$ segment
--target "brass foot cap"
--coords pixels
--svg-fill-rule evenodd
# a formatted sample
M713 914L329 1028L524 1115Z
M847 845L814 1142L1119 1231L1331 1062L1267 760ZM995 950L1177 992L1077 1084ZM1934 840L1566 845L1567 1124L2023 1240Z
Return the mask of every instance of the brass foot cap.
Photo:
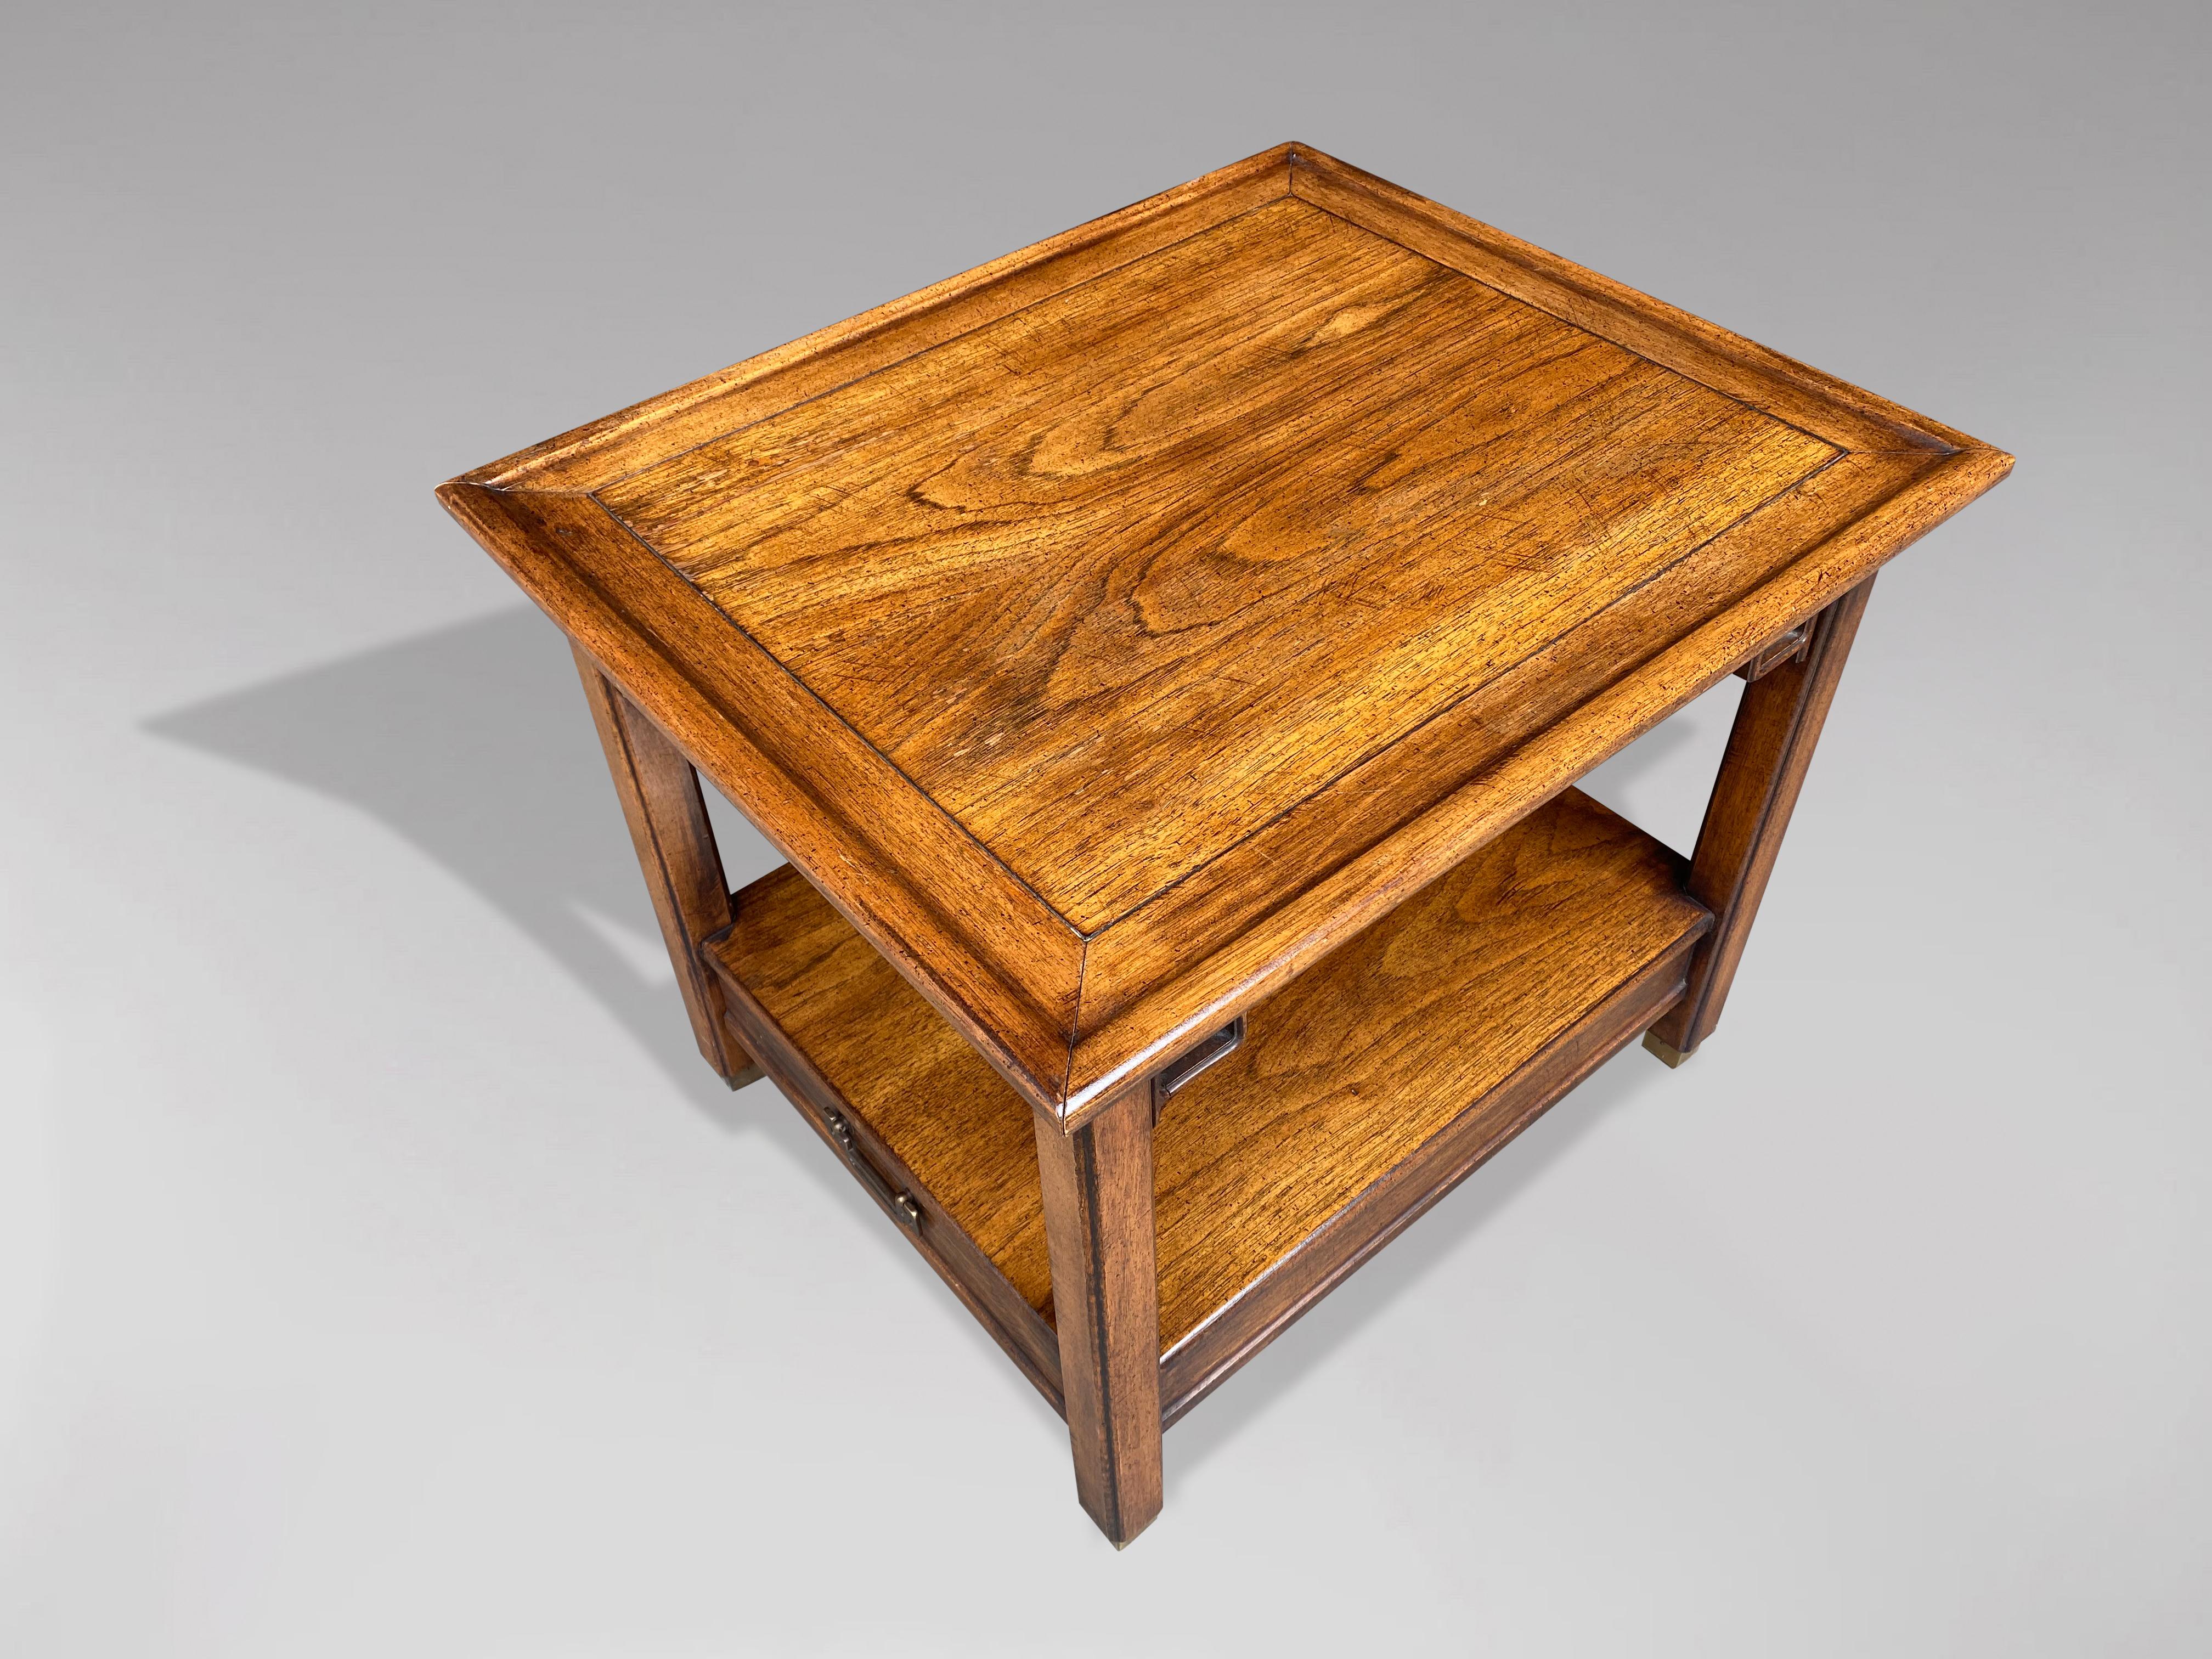
M1643 1038L1643 1047L1671 1068L1679 1067L1690 1056L1658 1038L1655 1034L1647 1032Z

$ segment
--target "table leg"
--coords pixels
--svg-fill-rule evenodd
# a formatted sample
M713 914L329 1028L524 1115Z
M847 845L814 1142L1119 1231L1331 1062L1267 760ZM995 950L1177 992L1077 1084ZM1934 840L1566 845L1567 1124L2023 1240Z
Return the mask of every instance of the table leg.
M763 1075L722 1021L720 991L699 955L700 942L732 922L728 889L696 771L680 750L604 675L596 661L577 647L576 664L701 1052L733 1089Z
M1692 857L1688 890L1714 914L1714 925L1692 958L1685 996L1645 1035L1644 1047L1671 1066L1681 1064L1716 1028L1872 586L1871 576L1820 612L1805 656L1765 673L1746 686Z
M1162 1504L1162 1431L1153 1191L1152 1083L1149 1078L1124 1090L1073 1133L1040 1114L1036 1132L1064 1396L1079 1501L1114 1545L1122 1547L1156 1516Z

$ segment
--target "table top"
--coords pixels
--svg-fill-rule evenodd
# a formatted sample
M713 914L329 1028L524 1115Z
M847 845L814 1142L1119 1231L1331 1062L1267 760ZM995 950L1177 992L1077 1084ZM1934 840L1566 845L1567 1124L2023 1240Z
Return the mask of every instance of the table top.
M457 517L860 930L1034 1103L1074 1122L1110 1087L1248 1006L1847 589L2009 469L2002 453L1311 150L1288 144L453 481L440 492Z

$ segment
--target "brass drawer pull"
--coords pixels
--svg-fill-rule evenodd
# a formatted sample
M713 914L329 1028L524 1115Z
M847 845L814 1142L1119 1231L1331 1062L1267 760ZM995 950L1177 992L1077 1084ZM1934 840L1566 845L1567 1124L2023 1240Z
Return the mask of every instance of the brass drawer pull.
M902 1225L918 1230L923 1217L920 1206L909 1193L895 1188L868 1161L859 1145L846 1115L833 1109L824 1113L824 1122L830 1136L844 1154L854 1172Z

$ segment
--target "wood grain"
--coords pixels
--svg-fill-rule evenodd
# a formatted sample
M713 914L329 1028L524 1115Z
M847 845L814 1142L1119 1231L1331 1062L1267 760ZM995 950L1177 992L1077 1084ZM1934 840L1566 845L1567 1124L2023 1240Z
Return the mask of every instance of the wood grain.
M1712 910L1717 922L1690 970L1686 997L1650 1032L1646 1044L1671 1066L1690 1055L1716 1028L1874 585L1871 576L1819 615L1802 658L1779 665L1747 687L1738 708L1693 854L1687 890Z
M1042 1225L1030 1109L793 867L787 865L735 895L733 927L709 945L709 954L730 985L822 1084L815 1103L847 1109L970 1241L1028 1307L1050 1319L1050 1267Z
M828 1129L830 1113L842 1113L864 1159L884 1178L884 1184L908 1195L920 1209L918 1225L892 1214L902 1232L1056 1412L1063 1410L1058 1340L1048 1321L1011 1285L936 1196L915 1176L888 1142L852 1109L850 1103L753 997L748 983L726 973L722 975L727 1024L807 1122L851 1170L854 1163ZM883 1207L884 1194L865 1179L860 1184ZM1035 1212L1038 1202L1033 1183L1025 1194L1027 1212ZM969 1060L988 1079L991 1075L969 1049ZM1035 1177L1034 1148L1028 1174Z
M1689 935L1567 1027L1380 1178L1353 1197L1302 1243L1194 1329L1163 1358L1163 1418L1170 1425L1445 1195L1681 996L1694 937Z
M1299 975L2005 476L2008 456L1302 146L1285 146L454 482L447 503L607 673L1027 1100L1073 1129L1121 1086Z
M441 499L491 548L514 577L781 852L814 873L855 927L928 993L933 1002L1026 1097L1051 1102L1065 1086L1069 1023L1080 973L1080 939L929 802L836 721L817 727L818 704L743 636L719 635L712 609L587 497L514 493L449 483ZM885 841L901 847L896 860L881 854Z
M1153 1220L1152 1094L1147 1084L1127 1087L1072 1134L1045 1114L1034 1117L1045 1228L1048 1239L1063 1392L1079 1501L1112 1543L1123 1547L1158 1516L1163 1502L1158 1305Z
M1155 991L1246 932L1282 902L1391 840L1395 831L1530 742L1547 738L1571 753L1582 744L1614 740L1614 728L1579 735L1573 726L1595 698L1618 686L1626 690L1682 637L1688 619L1726 614L1747 600L1762 611L1774 607L1757 590L1790 565L1804 539L1825 527L1847 528L1899 495L1934 463L1917 456L1844 457L1607 605L1571 632L1527 655L1381 753L1346 773L1088 944L1079 1024L1081 1036L1097 1033L1135 999ZM1681 689L1663 680L1654 687L1662 699ZM1649 715L1655 721L1669 705L1661 701Z
M1272 1273L1348 1204L1654 963L1686 950L1709 923L1706 910L1681 893L1680 860L1616 815L1570 790L1251 1014L1244 1043L1173 1096L1154 1136L1162 1344L1173 1351ZM783 869L737 895L737 922L709 954L831 1091L823 1098L846 1106L1033 1310L1049 1318L1054 1307L1030 1109L792 870Z
M1291 173L1293 194L1584 329L1620 343L1672 370L1853 452L1871 453L1901 447L1942 451L1980 447L1978 441L1748 340L1687 313L1306 146L1293 145Z
M679 450L801 402L983 325L1287 191L1290 144L1280 144L1229 166L540 443L466 474L462 481L498 489L587 492Z
M1728 609L1443 793L1434 803L1285 902L1278 894L1274 908L1251 907L1255 919L1210 954L1164 960L1131 988L1115 1012L1093 1029L1085 1019L1060 1109L1065 1121L1079 1122L1093 1098L1265 998L1545 801L1727 675L1782 627L1808 616L2003 475L2010 459L1984 450L1960 452L1933 465L1914 488L1900 491ZM1086 960L1085 1001L1097 981L1100 940Z
M759 1064L1068 1424L1081 1500L1111 1540L1126 1544L1161 1504L1160 1432L1639 1029L1663 1059L1691 1053L1717 1023L1875 570L2009 471L2000 451L1302 145L1284 145L452 481L439 495L569 637L702 1053L734 1083ZM1569 786L1723 677L1750 679L1693 860L1683 861ZM699 785L703 774L793 864L726 896Z
M856 384L601 490L599 497L1076 928L1093 934L1835 458L1831 447L1299 202L1265 207Z
M1249 1015L1245 1046L1192 1082L1163 1117L1157 1141L1162 1341L1172 1352L1292 1255L1339 1212L1628 981L1705 931L1707 912L1680 892L1677 862L1662 846L1579 792L1570 792L1354 939Z
M720 995L701 952L704 940L727 927L731 919L728 888L696 775L680 752L606 679L596 662L579 649L574 655L583 688L699 1048L709 1064L735 1088L761 1075L744 1047L732 1042L722 1024Z

